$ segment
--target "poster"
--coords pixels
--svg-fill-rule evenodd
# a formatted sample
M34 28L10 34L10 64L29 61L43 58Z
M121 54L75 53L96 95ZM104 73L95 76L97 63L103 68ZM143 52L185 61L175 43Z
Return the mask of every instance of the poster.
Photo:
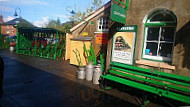
M99 44L107 44L108 42L108 34L96 34L96 43Z
M113 62L117 62L125 64L133 65L133 56L135 44L135 32L116 32L116 34L114 36L113 41L112 56L112 60Z

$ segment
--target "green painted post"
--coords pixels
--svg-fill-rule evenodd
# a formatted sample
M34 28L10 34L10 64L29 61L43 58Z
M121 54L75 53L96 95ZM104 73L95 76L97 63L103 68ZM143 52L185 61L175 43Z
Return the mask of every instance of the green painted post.
M6 48L9 48L9 41L10 43L9 35L7 39L6 37Z
M100 61L102 73L103 75L104 67L104 53L103 53L101 54L100 55Z
M34 56L38 55L37 54L36 52L37 50L37 33L35 33L35 43L34 50L35 52Z
M95 53L93 47L91 43L90 50L92 57L94 66L95 65L97 64Z
M1 23L0 25L0 47L2 47L2 40L1 27Z
M20 40L19 42L20 38L20 34L18 28L16 28L17 34L16 47L16 53L19 53L19 48Z
M128 10L129 6L129 0L127 0L126 3L126 10Z
M83 49L84 51L88 60L89 63L90 61L90 56L88 50L87 51L86 46L84 42Z
M56 37L55 42L56 42L55 47L55 51L53 60L54 59L56 59L57 53L58 40L58 30L56 33Z

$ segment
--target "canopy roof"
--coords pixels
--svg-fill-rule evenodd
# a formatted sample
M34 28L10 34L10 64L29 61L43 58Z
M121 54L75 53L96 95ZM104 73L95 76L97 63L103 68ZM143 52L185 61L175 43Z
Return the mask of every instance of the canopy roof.
M61 34L59 33L64 34L66 33L52 28L45 28L33 27L29 28L31 27L17 27L20 33L21 32L35 32L48 33L56 33L59 32L57 33Z

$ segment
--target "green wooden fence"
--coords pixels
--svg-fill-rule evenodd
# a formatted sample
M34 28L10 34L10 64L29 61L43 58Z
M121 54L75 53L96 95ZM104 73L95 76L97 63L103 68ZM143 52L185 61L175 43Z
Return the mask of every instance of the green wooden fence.
M48 28L26 28L20 27L18 28L17 29L17 40L16 49L16 53L21 54L35 56L46 58L50 59L63 58L65 54L65 42L66 38L65 37L65 33L62 32L54 29Z

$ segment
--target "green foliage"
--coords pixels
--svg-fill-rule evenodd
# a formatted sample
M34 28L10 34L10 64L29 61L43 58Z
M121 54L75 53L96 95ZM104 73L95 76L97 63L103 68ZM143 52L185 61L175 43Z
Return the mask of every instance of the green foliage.
M83 19L94 11L98 9L98 8L102 6L103 3L102 0L93 0L92 4L93 5L89 7L83 12L82 12L79 10L68 19L72 22L66 22L66 23L62 25L59 19L59 18L56 20L50 20L46 27L49 28L53 28L66 33L70 33L70 27L71 29L73 25L79 23L79 22L85 20Z
M56 22L55 20L50 20L47 25L46 27L49 28L56 28L57 27Z
M70 28L72 27L72 23L71 22L67 22L63 24L62 25L59 18L56 20L50 20L46 27L48 28L52 28L66 33L70 33Z
M83 66L81 59L80 53L78 49L74 50L73 51L76 56L77 62L78 62L78 66L81 67Z
M93 4L92 8L95 10L96 10L101 7L103 2L101 1L103 0L93 0L92 4Z
M18 26L21 27L33 27L33 25L27 22L22 22L22 21L18 23Z
M67 23L64 25L62 25L62 30L60 30L67 33L71 33L70 30L72 26L71 23Z
M73 15L73 16L69 18L71 21L75 21L75 24L79 22L84 20L85 16L86 17L93 12L102 6L103 4L102 0L93 0L92 5L93 6L89 6L85 11L81 12L80 10Z
M86 17L86 13L85 12L81 12L79 9L78 12L77 12L73 15L71 16L73 17L68 18L72 21L76 21L75 22L76 25L76 22L80 22L81 21Z
M89 62L93 62L93 65L96 65L97 63L97 62L94 50L92 45L91 43L90 50L88 50L86 49L86 45L84 44L83 46L84 54L86 57L88 61Z
M52 28L57 29L59 30L61 26L60 19L59 18L56 20L50 20L47 25L46 27L48 28Z

